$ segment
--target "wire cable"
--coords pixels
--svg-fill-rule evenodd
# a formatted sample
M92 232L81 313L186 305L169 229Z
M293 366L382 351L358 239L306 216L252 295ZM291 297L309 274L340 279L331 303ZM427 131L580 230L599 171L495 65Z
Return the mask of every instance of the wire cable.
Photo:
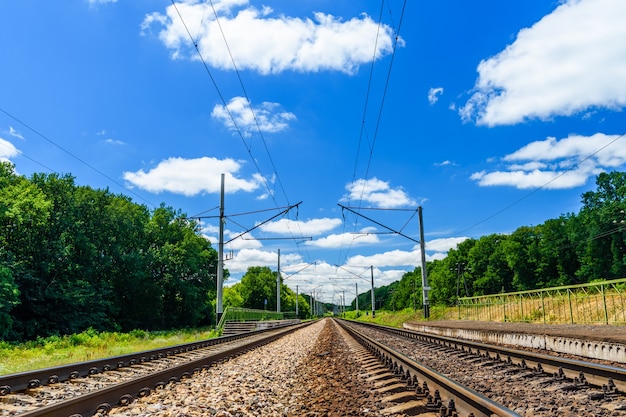
M225 99L203 56L198 47L198 43L193 37L174 0L172 0L172 3L201 61L214 86L231 121L259 174L274 204L278 207L275 194L267 182L266 177L262 174L261 169L256 159L252 154L252 150L251 145L246 142L245 137L228 107ZM273 171L274 176L281 189L287 203L289 205L289 199L283 185L264 137L257 117L252 107L251 102L232 53L219 19L212 0L210 0L211 7L224 42L243 92L250 110L254 119L257 131L262 141ZM204 20L204 10L202 17ZM297 221L295 224L299 227ZM299 245L296 246L300 249Z
M369 149L369 155L366 167L362 189L358 204L362 206L366 183L369 177L369 173L371 166L375 146L382 118L382 114L388 89L395 56L397 49L401 29L406 8L406 0L404 0L400 18L395 34L394 42L392 50L391 59L388 69L377 119L373 137ZM354 170L352 184L356 182L356 175L358 160L358 155L360 151L365 122L365 116L369 99L369 95L371 88L371 80L376 56L378 40L385 0L382 0L379 18L379 31L378 30L374 51L374 55L370 72L370 79L368 83L364 113L360 132L357 153L357 159ZM352 247L352 241L345 253L346 259ZM343 246L339 252L339 259L342 259ZM354 230L356 230L356 221L354 224Z
M250 112L251 112L255 124L256 130L263 144L274 175L278 184L287 203L287 205L290 205L288 197L279 175L270 151L268 147L256 114L252 106L250 98L233 55L218 15L212 0L209 1L215 18L216 23L220 31L227 51L236 74ZM269 187L259 168L259 172L264 181L269 194L277 207L278 207L278 203L275 198L275 194ZM301 235L302 233L299 223L295 222L295 223ZM290 229L289 224L287 224L287 228L292 237L294 234ZM251 145L247 145L247 146L251 154ZM300 250L300 246L297 244L298 250Z
M468 231L492 219L506 211L530 197L546 187L575 168L579 167L581 163L585 162L620 139L624 137L626 133L623 133L608 143L589 155L578 162L574 163L568 168L544 184L518 199L480 221L456 233L458 235L463 235Z
M213 0L209 0L215 17L215 19L223 39L234 69L247 102L250 111L253 117L259 136L263 143L274 174L288 205L290 205L289 200L281 181L264 137L258 119L250 101L249 96L245 87L231 50L222 27L220 23L219 18L213 4ZM271 193L273 199L274 193Z
M114 184L122 188L153 207L157 206L140 195L136 193L127 187L121 184L106 174L63 147L32 127L15 116L11 114L2 108L0 108L0 111L38 136L51 144L89 168L102 176Z
M9 147L4 143L0 142L0 145L12 151L14 150L21 156L29 160L38 165L51 172L54 173L58 174L58 172L51 168L28 156L18 149Z

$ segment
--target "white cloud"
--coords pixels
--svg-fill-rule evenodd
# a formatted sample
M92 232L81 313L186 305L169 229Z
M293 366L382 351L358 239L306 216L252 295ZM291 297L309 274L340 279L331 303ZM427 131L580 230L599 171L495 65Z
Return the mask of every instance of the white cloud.
M258 266L264 266L269 267L273 270L277 270L278 260L278 253L256 249L242 249L235 253L233 258L229 260L225 263L225 268L227 268L231 274L236 275L244 274L249 267ZM297 254L289 253L281 254L281 264L285 263L286 265L301 262L301 257Z
M346 21L334 16L322 13L314 13L314 19L281 15L273 16L273 12L268 6L260 9L251 5L249 1L213 1L219 20L219 28L212 10L206 4L187 1L168 6L164 14L156 12L146 16L141 27L144 34L153 28L158 31L159 38L176 59L185 58L198 59L187 30L196 38L197 47L206 63L218 69L232 70L231 53L238 69L254 70L262 74L279 73L286 70L313 72L325 70L334 70L352 74L359 66L372 60L374 53L371 48L377 44L376 59L391 53L393 47L394 37L392 28L386 25L378 26L377 22L364 14ZM399 38L398 46L403 46L404 42ZM228 41L228 49L223 38ZM180 19L179 12L185 24Z
M206 192L211 193L219 193L221 189L221 174L225 173L226 193L234 193L239 191L250 192L257 190L262 183L262 179L258 174L249 179L238 178L234 175L240 170L242 164L232 159L219 160L211 157L205 157L193 159L187 159L173 157L162 161L155 167L147 171L141 170L134 172L125 172L122 177L134 186L155 193L159 193L164 191L191 196Z
M565 138L558 140L553 137L549 137L545 140L532 142L526 145L515 152L504 157L505 161L535 160L542 161L549 161L564 158L572 158L581 159L590 157L597 160L598 164L604 166L615 167L620 166L626 162L626 140L617 140L620 135L608 135L601 133L597 133L591 136L584 136L572 134Z
M258 228L266 232L285 234L291 234L295 231L300 234L316 236L327 232L341 225L342 221L341 219L333 218L335 219L327 218L313 219L305 221L296 221L284 218L277 221L266 223Z
M235 131L239 129L244 136L249 136L256 131L267 132L272 133L282 131L288 128L288 122L297 119L293 113L278 111L280 106L278 103L265 102L253 109L245 97L233 97L226 106L220 105L216 105L210 115L220 121L229 129Z
M434 239L426 242L425 247L427 251L442 253L447 253L449 250L458 247L456 246L469 238L465 237L454 237L452 238L446 238Z
M545 163L537 161L529 161L531 162L527 162L520 164L511 164L508 168L509 170L514 171L531 171L545 169L549 166Z
M441 167L451 165L456 165L455 163L449 160L445 160L439 163L434 163L434 166L439 167Z
M21 140L25 140L24 139L23 135L11 126L9 126L9 132L8 132L10 136L17 138Z
M104 140L103 142L109 145L115 145L119 146L127 144L123 141L109 138L109 139Z
M343 197L341 201L363 201L375 205L380 208L395 208L405 206L414 206L418 203L410 197L405 191L400 188L391 188L388 182L373 178L368 180L360 179L346 185L346 189L349 193Z
M436 88L430 88L428 94L428 100L431 105L436 104L439 99L439 97L443 94L444 90L441 86Z
M0 137L0 161L6 162L20 153L15 146L10 142Z
M350 258L346 263L349 266L366 265L373 265L380 268L405 266L412 267L411 270L421 264L421 258L419 245L416 245L411 251L395 250L369 255L357 255ZM458 237L456 238L450 238L436 239L425 242L426 256L427 262L436 259L443 259L450 249L455 248L458 244L467 239L466 237Z
M245 230L231 230L225 227L224 234L225 248L224 246L225 257L228 257L230 252L239 251L245 249L261 249L263 245L258 239L254 238L252 234L248 233L242 235ZM213 247L217 249L219 242L219 229L217 225L210 224L203 221L201 223L201 232L206 239L210 241ZM225 226L229 225L228 217L225 221Z
M418 250L408 251L396 250L370 255L357 255L349 258L346 264L350 266L367 265L373 265L381 268L407 266L411 270L421 264L421 257L419 249ZM426 258L429 262L432 258L430 254L427 254Z
M363 233L353 233L331 234L321 238L306 242L307 245L319 248L324 248L328 249L339 248L343 246L350 245L353 247L359 245L371 245L379 242L379 237L375 234L365 232Z
M530 172L516 170L518 171L496 171L488 173L483 171L472 174L470 178L476 181L482 186L513 186L519 189L543 188L552 189L572 188L585 184L592 172L579 172L575 171L567 172L542 171L536 170Z
M548 119L558 115L568 116L595 108L619 109L626 105L626 49L622 40L626 38L626 27L623 23L626 16L626 2L619 0L568 0L531 27L520 30L515 41L498 54L481 62L478 67L479 76L472 96L459 111L463 119L490 126L515 124L531 119Z
M498 170L490 172L484 171L474 173L469 177L483 186L513 186L520 189L538 188L555 189L566 189L583 185L591 178L606 170L617 169L626 164L626 140L618 135L608 135L601 133L597 133L591 136L571 135L559 140L553 137L549 137L545 140L532 142L516 151L503 157L502 161L508 164L504 170Z

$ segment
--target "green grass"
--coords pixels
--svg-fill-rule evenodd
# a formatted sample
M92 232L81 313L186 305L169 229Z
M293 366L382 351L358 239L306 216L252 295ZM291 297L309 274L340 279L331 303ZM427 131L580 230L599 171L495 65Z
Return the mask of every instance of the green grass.
M106 332L98 332L91 329L81 333L67 336L53 336L19 344L13 344L0 341L0 374L8 374L103 358L197 341L216 337L217 333L213 330L205 329L150 332L139 330L128 333Z

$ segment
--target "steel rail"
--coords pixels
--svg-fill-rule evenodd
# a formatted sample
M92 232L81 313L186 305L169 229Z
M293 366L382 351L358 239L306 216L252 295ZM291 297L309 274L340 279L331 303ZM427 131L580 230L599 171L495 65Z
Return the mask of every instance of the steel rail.
M50 405L41 407L34 410L18 414L21 417L74 417L91 416L97 413L106 414L114 407L130 405L136 398L144 397L148 395L154 390L162 389L166 384L177 382L205 369L213 364L249 351L255 348L265 345L312 323L312 322L297 325L271 329L265 332L256 332L256 337L249 337L250 341L236 347L219 352L179 365L112 386L101 389Z
M78 363L75 363L0 376L0 397L12 393L47 385L53 384L112 370L152 361L220 344L229 342L263 333L278 328L277 327L262 329L235 335L220 337L155 349Z
M462 415L480 417L521 417L520 415L509 409L441 374L435 370L419 363L361 333L345 320L340 320L339 324L367 349L376 354L380 361L384 363L397 374L416 386L416 393L418 397L427 397L429 404L425 406L442 415L453 415L452 412Z
M626 368L600 364L562 357L477 342L430 334L409 330L369 323L358 322L358 324L376 328L382 331L393 333L406 338L417 340L421 342L455 349L464 352L504 362L524 368L531 369L538 373L550 374L559 379L568 379L581 385L588 384L602 388L605 392L614 393L626 393Z

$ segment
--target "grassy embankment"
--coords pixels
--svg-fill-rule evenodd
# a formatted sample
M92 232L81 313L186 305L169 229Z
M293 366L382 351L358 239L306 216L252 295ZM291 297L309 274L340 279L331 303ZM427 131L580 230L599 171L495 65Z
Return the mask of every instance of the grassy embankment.
M215 331L207 329L183 330L167 332L148 332L139 330L128 333L104 332L89 330L78 334L66 336L54 336L17 344L0 341L0 375L56 366L60 365L109 357L212 338L217 336ZM387 325L401 327L404 321L410 321L421 320L421 312L414 313L410 308L401 312L378 311L374 320L362 311L358 320L371 321ZM347 316L352 319L356 318L355 312L346 312Z
M68 336L54 336L18 344L14 344L0 341L0 374L10 374L35 369L44 368L114 356L135 352L182 344L215 337L216 333L212 330L205 329L183 330L165 332L149 332L138 330L129 333L101 332L90 330L77 334Z
M0 341L0 374L6 374L113 356L206 339L216 336L215 332L208 329L165 332L147 332L139 330L124 334L118 333L100 333L93 330L70 336L42 338L17 345ZM543 317L549 317L551 323L571 323L572 308L563 308L564 300L555 298L550 300L544 300L538 315L537 300L528 300L516 301L506 308L506 321L520 321L532 323L544 323ZM377 311L375 317L371 317L371 312L360 311L358 318L355 311L346 312L347 318L402 328L403 322L413 322L423 320L422 310L405 309L397 312ZM599 300L598 296L583 295L575 304L575 308L578 312L575 317L593 318L591 312L601 311L593 322L602 323L602 309L598 308ZM459 316L457 307L447 307L431 306L430 320L456 320ZM488 312L490 308L476 308L473 315L461 318L467 320L482 320L505 321ZM622 303L612 302L611 316L626 315L626 309ZM601 295L604 305L609 297L618 296L621 301L621 294L606 293ZM524 314L513 314L514 307L518 307ZM612 320L612 324L621 324L620 320Z

